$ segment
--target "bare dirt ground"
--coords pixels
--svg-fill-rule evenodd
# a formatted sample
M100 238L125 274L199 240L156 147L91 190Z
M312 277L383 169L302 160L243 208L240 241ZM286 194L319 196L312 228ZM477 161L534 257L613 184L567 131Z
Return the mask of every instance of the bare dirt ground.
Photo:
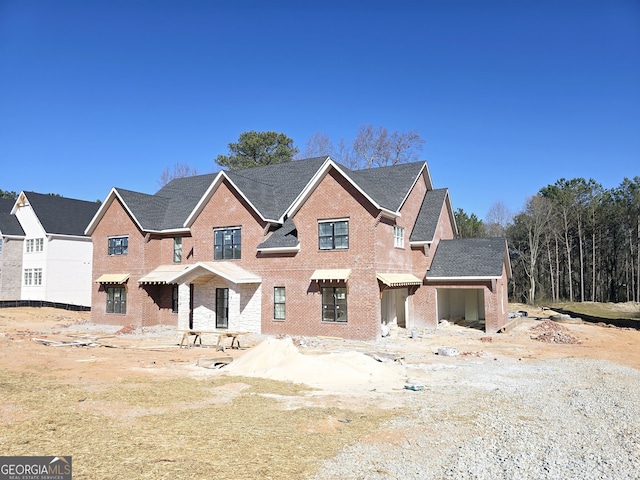
M359 342L330 338L292 338L304 358L320 359L305 369L294 367L302 364L296 352L279 350L264 351L262 357L255 357L266 336L250 335L241 338L241 348L215 351L215 339L204 336L203 346L179 348L181 334L171 327L155 327L134 331L89 323L90 313L28 308L0 309L0 452L4 455L73 455L75 479L128 478L310 478L320 461L331 457L344 446L368 437L374 438L384 422L406 412L408 398L417 393L406 388L407 382L428 386L431 374L446 375L446 368L472 363L477 364L503 362L504 368L556 358L581 358L605 360L640 370L640 331L573 322L551 323L543 321L554 313L512 304L509 311L527 310L528 314L509 332L488 335L479 329L444 323L435 331L406 332L403 328L376 342ZM197 366L222 357L231 357L242 367L242 357L253 360L233 373ZM436 354L443 346L458 350L459 356L445 356ZM275 357L284 359L278 368L268 368ZM328 354L342 354L327 367ZM372 355L379 360L399 359L403 362L381 362L370 359ZM361 372L362 382L354 373L353 368Z

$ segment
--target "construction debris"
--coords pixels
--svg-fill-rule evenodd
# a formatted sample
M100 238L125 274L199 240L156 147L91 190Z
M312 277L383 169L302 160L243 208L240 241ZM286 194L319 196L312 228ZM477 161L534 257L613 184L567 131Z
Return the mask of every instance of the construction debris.
M86 347L84 346L92 347L101 346L93 340L89 339L85 340L63 341L57 341L45 339L36 338L31 339L46 346L63 347Z
M583 342L567 333L568 332L567 328L551 320L545 320L531 329L536 335L530 337L534 340L548 343L565 344L579 344Z

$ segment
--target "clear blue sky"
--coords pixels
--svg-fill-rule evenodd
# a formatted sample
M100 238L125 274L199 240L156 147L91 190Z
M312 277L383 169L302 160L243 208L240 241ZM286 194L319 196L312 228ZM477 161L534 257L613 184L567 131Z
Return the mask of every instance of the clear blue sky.
M324 132L334 140L351 140L360 125L370 124L400 131L417 130L425 140L422 158L428 161L435 188L449 187L453 206L483 218L492 204L502 200L511 210L520 211L526 198L559 178L592 177L608 189L640 173L640 2L636 0L568 1L458 1L318 2L316 7L303 2L233 1L56 1L0 0L0 190L29 190L88 200L104 199L112 186L154 194L162 170L182 162L206 174L216 167L214 159L245 130L286 132L301 149L315 132Z

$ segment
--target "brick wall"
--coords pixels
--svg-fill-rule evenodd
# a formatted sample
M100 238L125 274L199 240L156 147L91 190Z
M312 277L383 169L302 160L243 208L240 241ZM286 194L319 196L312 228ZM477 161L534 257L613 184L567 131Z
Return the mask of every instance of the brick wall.
M129 273L127 316L105 314L105 295L103 287L95 284L92 299L92 319L98 323L146 325L161 323L174 324L185 330L189 324L189 283L194 281L194 328L211 329L215 326L215 288L229 288L229 329L277 334L317 336L333 336L357 339L373 339L380 335L381 311L380 287L376 278L376 272L411 273L423 279L440 238L453 238L453 229L447 209L443 206L434 243L427 253L409 246L409 238L426 190L424 179L420 178L408 196L397 219L383 218L363 195L331 168L293 217L300 243L300 252L275 254L256 252L257 245L264 241L268 225L226 180L220 184L190 228L191 235L183 235L183 261L184 265L213 260L213 232L215 228L242 227L242 254L239 260L228 260L262 278L261 285L236 285L217 276L188 279L179 288L179 315L170 313L171 286L138 286L138 279L158 266L173 263L173 237L146 236L141 233L117 200L112 203L94 233L94 279L102 273ZM436 326L436 287L425 286L409 289L407 327ZM322 286L347 286L348 319L346 323L322 322ZM321 251L318 244L318 221L349 219L349 249ZM352 269L347 283L318 284L309 280L316 269L346 269ZM110 257L106 254L108 235L129 235L129 255ZM284 321L273 319L274 287L286 287L286 313ZM484 299L492 328L503 320L493 312L503 308L492 293ZM394 248L393 231L394 224L405 228L405 248Z

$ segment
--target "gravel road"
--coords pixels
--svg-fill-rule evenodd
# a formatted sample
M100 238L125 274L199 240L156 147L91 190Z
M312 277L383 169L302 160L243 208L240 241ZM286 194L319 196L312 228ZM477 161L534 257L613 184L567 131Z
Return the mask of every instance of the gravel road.
M406 414L385 426L380 435L345 449L332 459L323 463L314 479L563 479L640 479L640 371L599 360L566 359L541 361L491 358L429 365L407 370L407 374L424 383L424 390L399 392L408 408Z

